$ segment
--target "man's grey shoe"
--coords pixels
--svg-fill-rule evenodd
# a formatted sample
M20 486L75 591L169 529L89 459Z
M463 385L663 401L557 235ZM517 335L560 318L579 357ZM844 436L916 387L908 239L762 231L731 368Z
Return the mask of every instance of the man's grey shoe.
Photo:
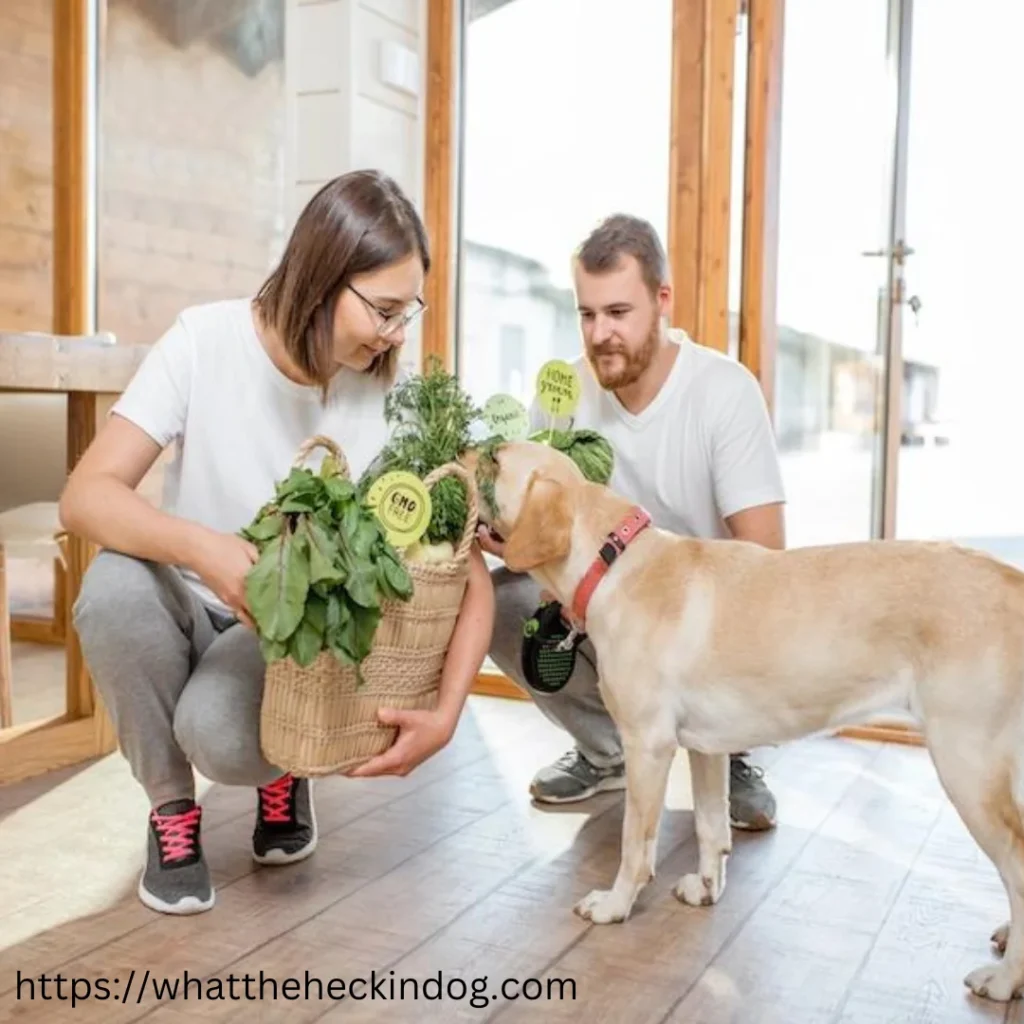
M530 786L530 795L539 802L555 804L568 803L584 800L602 791L621 790L626 786L625 769L623 764L608 768L599 768L593 765L577 750L572 750L536 774Z
M764 781L764 770L760 767L749 764L742 755L733 755L730 760L730 819L733 828L751 831L764 831L774 828L776 823L776 800Z
M148 907L162 913L180 915L198 913L209 909L214 905L215 894L200 842L201 808L190 798L167 803L151 811L149 821L148 861L138 886L139 899Z

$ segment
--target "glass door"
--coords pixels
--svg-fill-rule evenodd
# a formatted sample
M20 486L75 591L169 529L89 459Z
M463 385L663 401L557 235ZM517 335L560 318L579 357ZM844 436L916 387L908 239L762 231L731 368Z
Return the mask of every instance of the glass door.
M1024 63L1020 60L1019 41L1024 30L1024 6L1007 2L987 6L987 18L957 18L957 5L921 2L915 6L906 219L914 248L903 305L904 334L896 532L900 537L951 539L986 551L1024 568L1024 478L1018 459L1024 419L1020 390L1024 375L1024 324L1015 307L1020 288L1020 240L1024 235L1024 195L1020 187L1024 165L1016 131L1018 98L1024 94ZM950 53L956 53L955 73L951 72Z
M789 546L861 540L886 534L896 463L891 457L891 369L899 366L899 294L906 253L903 232L903 183L909 0L862 0L855 4L823 3L819 0L787 0L784 35L777 308L778 331L773 412L788 497L787 530Z

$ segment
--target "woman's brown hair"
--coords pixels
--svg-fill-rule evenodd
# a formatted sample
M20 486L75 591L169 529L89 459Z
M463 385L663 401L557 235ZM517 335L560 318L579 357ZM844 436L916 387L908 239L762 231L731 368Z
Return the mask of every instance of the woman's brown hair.
M279 264L263 284L254 300L261 321L276 330L288 353L305 375L326 390L336 368L332 357L334 310L340 295L354 276L373 271L418 253L426 274L431 266L426 230L412 203L392 178L376 170L360 170L341 175L322 187L307 204L299 216ZM367 371L392 379L396 368L397 352L394 348L375 359Z

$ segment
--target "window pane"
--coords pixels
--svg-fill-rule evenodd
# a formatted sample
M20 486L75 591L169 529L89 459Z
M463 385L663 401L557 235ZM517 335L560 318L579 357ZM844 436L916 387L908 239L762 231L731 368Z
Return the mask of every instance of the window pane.
M0 0L0 332L52 331L53 196L53 24L51 0ZM66 478L65 397L56 395L0 393L0 510L57 496ZM20 600L16 578L12 584L13 601Z
M261 283L283 244L285 206L284 169L286 139L283 46L285 0L243 0L227 4L155 4L138 0L109 0L103 76L100 193L100 268L99 325L123 342L154 342L186 305L249 294Z
M1024 90L1024 66L1018 56L1024 10L1017 4L987 5L986 18L959 20L952 4L915 4L911 68L907 200L907 243L913 250L906 264L906 303L903 308L903 401L897 499L897 535L908 538L951 539L985 550L1024 569L1024 478L1020 471L1019 453L1024 421L1020 390L1024 372L1024 329L1016 309L1020 286L1020 240L1024 227L1019 133L1009 128ZM950 76L948 58L953 47L959 55L957 75Z
M868 539L873 533L873 503L880 480L882 374L879 327L885 260L861 255L884 246L890 189L886 176L892 144L892 82L886 61L888 0L863 0L855 4L824 4L819 0L789 0L784 33L777 311L778 325L774 415L787 493L787 539L793 546ZM827 45L827 40L842 40L842 46Z
M538 368L550 358L574 359L581 349L571 278L571 253L596 222L614 212L628 212L648 219L667 241L672 19L672 0L646 0L641 4L625 4L620 0L478 0L470 3L465 56L462 237L458 321L458 367L463 383L479 402L501 390L529 402Z

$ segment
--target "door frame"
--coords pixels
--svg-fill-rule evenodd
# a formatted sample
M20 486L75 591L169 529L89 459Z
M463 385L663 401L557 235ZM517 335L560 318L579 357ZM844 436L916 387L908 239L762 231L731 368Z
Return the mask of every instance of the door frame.
M885 281L880 298L880 350L883 373L881 484L874 492L873 534L878 540L895 538L904 372L903 353L903 314L906 258L913 253L906 240L907 183L912 45L913 0L890 0L887 60L894 102L889 174L890 188L890 208L887 235L880 257L885 260Z

